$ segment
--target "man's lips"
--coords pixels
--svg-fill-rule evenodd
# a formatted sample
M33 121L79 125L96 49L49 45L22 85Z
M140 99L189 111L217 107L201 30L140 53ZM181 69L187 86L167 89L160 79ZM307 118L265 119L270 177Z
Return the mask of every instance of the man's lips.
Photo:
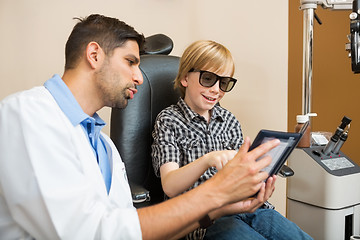
M137 89L133 88L130 88L128 89L130 93L130 99L133 99L135 93L136 94L137 93Z

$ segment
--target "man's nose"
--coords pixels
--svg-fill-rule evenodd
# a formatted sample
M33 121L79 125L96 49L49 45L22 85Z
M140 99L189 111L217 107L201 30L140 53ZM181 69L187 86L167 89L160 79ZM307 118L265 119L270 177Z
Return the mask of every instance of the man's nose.
M136 85L141 85L143 82L143 76L139 67L137 67L133 74L133 81L134 81Z

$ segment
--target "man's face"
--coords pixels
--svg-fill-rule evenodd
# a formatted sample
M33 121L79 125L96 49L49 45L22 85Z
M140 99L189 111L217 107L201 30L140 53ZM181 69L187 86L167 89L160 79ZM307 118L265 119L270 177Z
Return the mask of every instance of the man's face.
M136 41L128 40L122 47L116 48L111 56L106 56L106 57L102 66L96 74L96 84L99 90L100 96L104 102L104 106L120 108L126 108L129 99L132 99L137 91L136 86L143 84L143 78L139 66L140 62L139 51L139 47Z

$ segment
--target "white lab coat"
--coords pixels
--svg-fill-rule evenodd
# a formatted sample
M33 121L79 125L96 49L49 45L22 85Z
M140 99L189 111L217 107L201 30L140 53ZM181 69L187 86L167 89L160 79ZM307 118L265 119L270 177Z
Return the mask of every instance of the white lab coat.
M126 179L125 167L113 143L108 137L104 136L111 147L112 161L112 183L109 195L107 195L106 188L94 154L81 126L73 126L45 87L37 87L30 90L15 94L3 100L0 104L0 239L78 239L82 240L97 239L141 239L141 229L136 209L132 205L130 189Z

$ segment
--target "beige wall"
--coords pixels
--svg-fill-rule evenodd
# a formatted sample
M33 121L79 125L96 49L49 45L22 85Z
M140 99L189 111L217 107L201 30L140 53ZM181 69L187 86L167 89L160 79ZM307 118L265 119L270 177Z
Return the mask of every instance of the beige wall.
M249 135L253 139L258 131L263 128L281 130L287 130L287 72L288 42L288 0L279 0L276 5L267 4L261 1L209 0L164 0L98 1L90 0L84 1L6 0L0 0L0 46L1 50L0 69L0 99L14 92L42 84L55 73L62 74L64 62L64 44L75 22L72 18L76 16L85 16L92 13L98 13L119 18L134 26L137 30L147 35L158 33L165 33L174 40L175 46L172 54L179 55L188 44L199 39L210 39L223 43L232 51L236 62L236 70L235 77L239 79L238 83L234 90L224 97L222 104L233 112L242 124L245 135ZM271 201L281 213L285 214L285 181L279 178L276 191ZM109 109L103 109L100 114L109 123ZM104 131L109 132L108 126Z

